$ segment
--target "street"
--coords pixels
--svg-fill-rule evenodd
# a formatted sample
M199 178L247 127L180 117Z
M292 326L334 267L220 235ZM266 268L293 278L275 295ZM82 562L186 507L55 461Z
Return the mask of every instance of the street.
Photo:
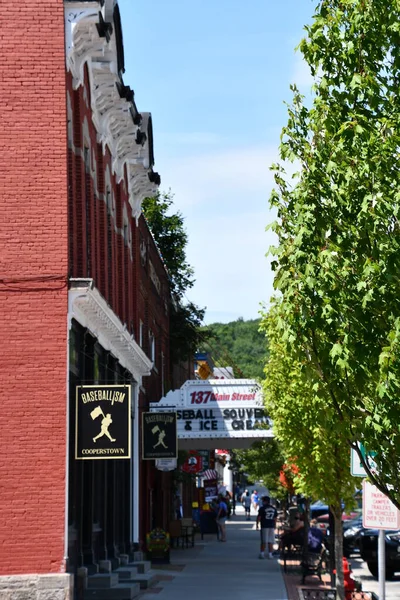
M371 575L365 562L358 556L355 555L351 557L350 562L353 573L352 574L353 578L362 582L362 589L365 591L373 591L378 597L379 587L379 582ZM399 600L400 596L400 573L398 573L392 581L386 581L386 600Z

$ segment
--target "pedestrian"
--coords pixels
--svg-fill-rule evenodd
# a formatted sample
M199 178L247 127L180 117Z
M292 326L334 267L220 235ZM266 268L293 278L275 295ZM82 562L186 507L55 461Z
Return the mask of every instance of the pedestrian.
M177 519L181 519L182 517L182 512L181 499L179 495L177 493L175 496L174 502L175 518Z
M318 522L316 519L312 519L310 523L308 534L308 548L309 552L314 553L320 553L322 549L323 543L324 535L322 531L318 526Z
M286 548L290 549L291 546L302 546L304 542L304 523L302 520L299 512L296 512L293 516L292 526L283 533L280 540L280 548L282 551Z
M258 513L259 505L259 498L258 493L256 489L254 489L252 494L251 495L251 500L253 507L256 512L256 514Z
M267 495L262 498L262 506L258 509L257 521L260 525L260 531L261 541L259 559L265 559L265 551L267 548L267 558L272 558L273 546L275 539L275 530L277 514L276 508L270 504L270 499Z
M218 506L218 510L216 520L218 526L219 532L219 540L222 542L226 542L226 522L228 511L227 505L221 494L218 498L219 502Z
M245 511L246 520L251 520L250 511L251 513L251 500L250 493L247 491L245 495L243 497L243 504Z

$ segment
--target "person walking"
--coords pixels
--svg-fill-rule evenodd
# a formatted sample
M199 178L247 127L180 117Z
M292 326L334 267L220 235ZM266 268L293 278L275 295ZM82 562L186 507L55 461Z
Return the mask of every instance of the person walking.
M244 500L244 499L246 495L250 495L248 491L248 489L245 489L242 495L241 496L240 500L243 504Z
M275 530L277 514L276 508L270 504L270 499L267 495L262 498L262 504L258 511L257 521L260 525L260 534L261 538L259 559L265 559L265 551L267 548L267 558L272 558L273 546L275 538Z
M254 489L252 494L251 495L251 500L254 510L257 512L259 508L258 504L259 502L259 498L258 493L256 489Z
M245 511L246 520L251 520L250 514L251 510L251 500L250 493L247 491L245 495L243 495L243 501L242 501Z
M222 496L220 494L219 499L218 510L216 520L218 526L219 532L219 540L222 542L226 542L226 522L228 511L227 505Z

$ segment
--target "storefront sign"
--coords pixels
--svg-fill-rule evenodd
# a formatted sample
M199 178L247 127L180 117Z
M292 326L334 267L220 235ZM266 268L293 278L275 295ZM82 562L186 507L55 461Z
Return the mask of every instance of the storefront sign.
M212 479L214 480L205 480L204 483L204 490L205 500L206 502L210 502L218 497L218 483L217 479Z
M171 459L156 459L155 461L155 465L156 469L163 471L171 471L176 469L177 467L177 459L173 458Z
M195 474L200 473L203 469L203 463L202 458L197 451L189 451L188 456L182 466L182 470L187 473Z
M202 470L205 471L209 469L210 467L210 451L208 450L198 450L198 454L201 456L202 460Z
M270 437L271 422L264 410L260 385L252 380L211 380L203 381L199 380L187 381L181 389L171 392L159 402L151 405L151 410L176 410L177 415L178 439L188 438L192 439L240 437L259 438Z
M85 385L76 387L76 415L75 458L83 460L88 459L129 459L131 455L131 389L129 385L110 385Z
M142 430L143 450L142 459L149 460L163 458L177 458L177 417L175 412L148 412L143 413Z

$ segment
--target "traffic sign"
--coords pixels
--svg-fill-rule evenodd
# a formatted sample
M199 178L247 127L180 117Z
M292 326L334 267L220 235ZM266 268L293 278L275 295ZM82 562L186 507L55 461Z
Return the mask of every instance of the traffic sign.
M400 528L400 511L394 505L389 498L368 481L364 479L363 484L363 527L368 528L390 530L396 530Z
M361 462L359 456L356 451L352 447L351 452L351 475L358 477L367 477L367 474L362 463ZM372 470L376 470L376 464L373 459L377 452L372 452L367 454L365 448L362 443L358 443L358 445L364 458L367 458L369 466Z

